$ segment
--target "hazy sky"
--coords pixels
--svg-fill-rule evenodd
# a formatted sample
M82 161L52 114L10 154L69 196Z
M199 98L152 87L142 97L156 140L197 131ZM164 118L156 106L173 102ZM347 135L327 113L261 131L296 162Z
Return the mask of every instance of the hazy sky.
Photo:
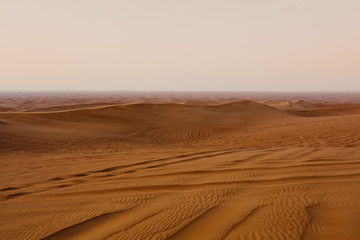
M0 0L0 90L176 90L247 91L360 90L360 0L30 0Z

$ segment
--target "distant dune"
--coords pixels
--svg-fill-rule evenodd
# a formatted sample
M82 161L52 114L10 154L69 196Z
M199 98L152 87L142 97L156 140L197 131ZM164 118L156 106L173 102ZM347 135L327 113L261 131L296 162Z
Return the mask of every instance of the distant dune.
M357 239L360 235L360 161L360 105L356 103L331 103L290 99L257 101L243 100L229 101L225 99L214 101L207 100L146 102L142 101L116 103L102 99L97 102L59 105L33 104L31 108L0 110L0 239L300 239Z
M6 129L1 129L2 133L25 138L35 138L42 139L55 138L59 139L67 138L68 131L72 131L72 137L91 138L103 138L120 137L124 139L149 143L169 143L178 142L183 143L184 140L195 140L210 136L225 134L231 131L242 131L250 127L266 125L270 120L288 118L290 114L262 104L250 101L239 101L214 105L197 105L172 103L168 104L160 104L142 103L119 105L109 105L86 108L45 112L27 112L5 113L0 114L1 119L8 120L8 125Z

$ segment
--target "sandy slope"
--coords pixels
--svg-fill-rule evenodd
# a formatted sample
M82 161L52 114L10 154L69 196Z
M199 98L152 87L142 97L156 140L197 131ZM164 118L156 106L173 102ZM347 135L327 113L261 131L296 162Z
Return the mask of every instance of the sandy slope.
M1 112L0 118L0 239L331 239L360 239L360 115L356 104L324 104L299 101L263 104L251 101L237 101L218 104L205 104L169 103L157 104L143 103L131 104L83 105L70 109L60 106L25 112Z

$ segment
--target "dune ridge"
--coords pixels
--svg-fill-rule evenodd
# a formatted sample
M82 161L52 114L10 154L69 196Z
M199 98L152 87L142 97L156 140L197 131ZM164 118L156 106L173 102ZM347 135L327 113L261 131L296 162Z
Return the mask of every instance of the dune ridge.
M0 239L245 239L321 239L357 239L360 234L360 147L360 117L357 104L333 103L317 103L293 100L284 102L239 100L230 101L194 103L173 101L157 103L137 102L121 104L105 103L87 105L55 106L0 113Z

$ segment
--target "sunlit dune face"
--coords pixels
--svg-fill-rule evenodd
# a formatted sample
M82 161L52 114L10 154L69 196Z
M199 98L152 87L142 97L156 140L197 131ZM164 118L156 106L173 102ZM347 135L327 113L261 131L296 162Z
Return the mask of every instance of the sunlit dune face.
M8 93L6 98L1 96L0 123L0 239L8 240L39 239L72 239L76 240L121 239L281 239L359 240L360 232L360 203L360 104L345 101L360 99L357 93L326 93L277 93L278 100L267 100L270 93L246 93L255 98L264 98L264 101L240 100L238 93L208 93L182 93L172 94L158 93L147 99L144 93L123 93L123 99L115 97L114 93L60 93ZM118 104L119 100L127 100L127 104Z

